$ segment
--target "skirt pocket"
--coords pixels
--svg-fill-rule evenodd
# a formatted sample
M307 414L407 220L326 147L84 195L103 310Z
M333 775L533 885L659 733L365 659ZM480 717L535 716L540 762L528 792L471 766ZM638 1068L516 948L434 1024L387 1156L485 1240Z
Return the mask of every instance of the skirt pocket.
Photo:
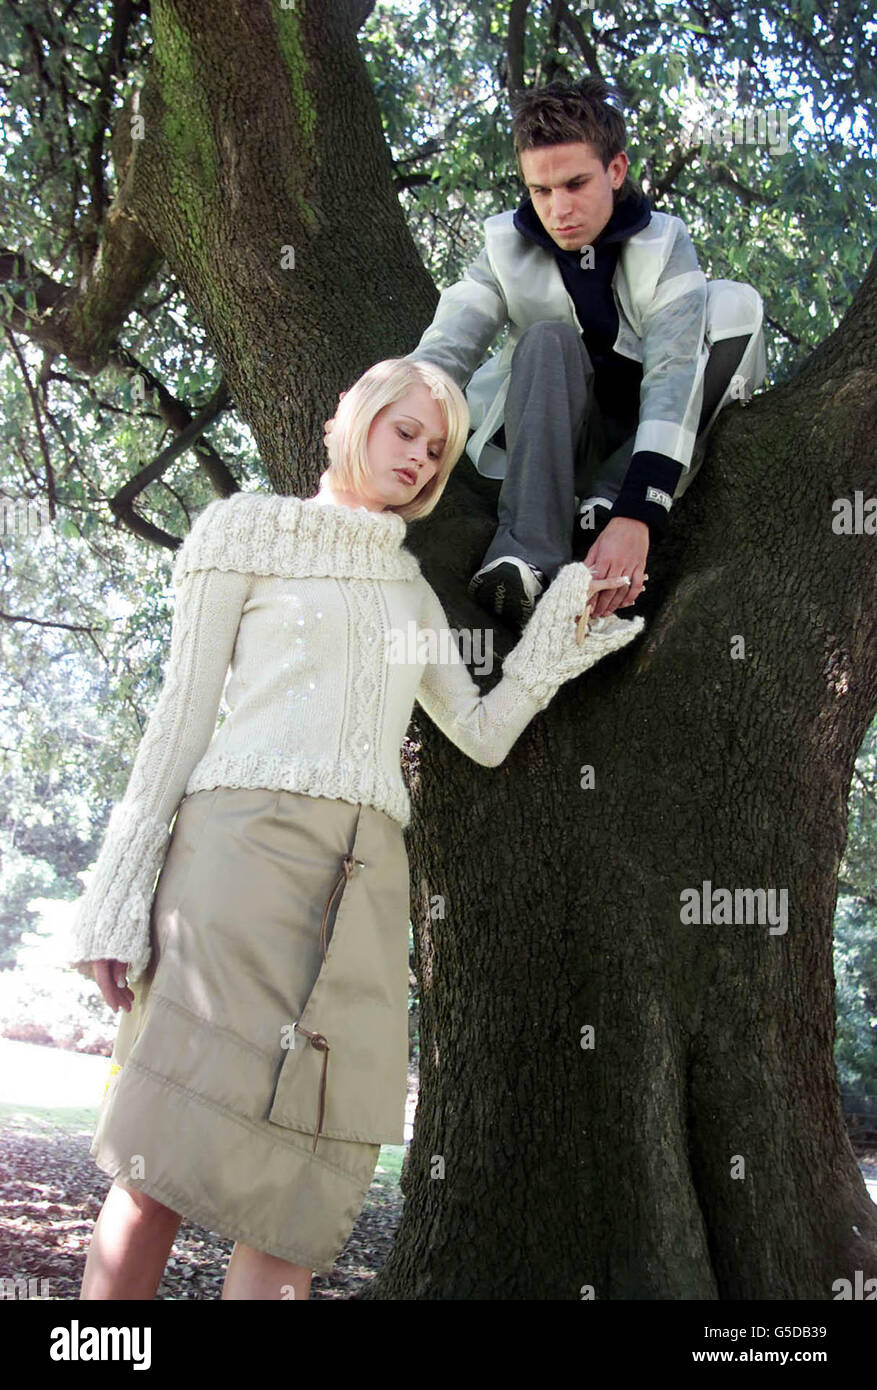
M408 1055L407 999L408 989L408 869L401 829L380 812L363 805L358 816L353 845L340 861L338 875L324 907L321 936L322 964L299 1017L284 1030L283 1054L267 1115L268 1122L313 1136L314 1153L320 1137L375 1144L403 1142ZM334 911L334 928L329 936L329 924Z

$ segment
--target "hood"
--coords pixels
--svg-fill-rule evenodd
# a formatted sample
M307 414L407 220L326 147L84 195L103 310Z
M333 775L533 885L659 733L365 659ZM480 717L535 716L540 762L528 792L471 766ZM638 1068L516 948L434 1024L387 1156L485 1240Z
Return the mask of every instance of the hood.
M616 205L608 222L594 242L595 249L623 241L647 226L651 218L651 209L647 196L634 194L620 200ZM514 226L522 235L561 256L569 257L578 263L581 255L581 249L567 250L559 247L544 228L528 195L519 206L513 217Z

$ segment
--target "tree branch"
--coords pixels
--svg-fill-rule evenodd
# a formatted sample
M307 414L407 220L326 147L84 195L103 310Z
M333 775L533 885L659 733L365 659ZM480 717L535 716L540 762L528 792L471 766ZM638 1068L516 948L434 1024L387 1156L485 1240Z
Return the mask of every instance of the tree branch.
M96 631L103 631L103 629L92 626L77 625L51 620L43 620L25 615L15 615L0 611L0 620L10 623L23 623L51 628L58 628L70 631L92 634Z
M155 392L158 398L158 412L168 426L177 434L188 428L194 418L189 408L171 393L157 377L125 348L119 348L110 356L108 364L127 374L132 372L142 377L149 391ZM222 458L209 442L201 439L193 446L193 451L218 495L227 497L240 489L237 481ZM222 403L222 408L229 403L230 398L227 394Z
M787 329L777 321L773 319L766 313L764 313L764 322L796 346L801 346L802 339Z
M194 419L178 434L177 438L150 463L129 480L110 501L109 505L115 517L133 533L156 544L175 550L182 544L182 540L145 519L134 511L133 501L149 484L162 475L174 460L191 446L226 406L230 397L225 381L221 380L210 400Z
M21 281L20 289L13 293L14 308L5 312L9 325L44 345L50 352L66 356L73 366L91 376L103 370L111 345L145 286L153 279L164 258L144 233L127 205L137 142L131 140L130 113L137 107L136 91L120 114L114 134L114 156L125 177L104 219L101 204L103 193L91 188L98 209L85 233L86 253L80 255L81 274L77 286L59 286L45 273L29 265L25 255L9 249L0 252L0 281ZM130 6L120 0L118 29L114 29L115 41L121 43L121 32L130 17ZM34 291L36 311L27 310L27 293ZM76 242L82 244L83 230L74 228ZM88 252L89 237L94 243L94 255ZM97 247L98 222L101 236Z
M5 247L0 252L0 283L7 285L11 282L21 281L21 290L10 289L14 307L6 310L6 323L9 328L23 333L35 340L42 342L40 320L65 298L72 298L73 291L55 282L49 275L30 264L23 253ZM26 295L33 292L35 308L32 312L26 308Z
M562 4L561 17L563 22L578 45L590 71L603 78L596 49L592 41L588 38L580 19L571 12L568 3Z
M864 779L858 769L854 768L854 773L859 784L863 792L873 804L877 805L877 797L871 784Z
M112 207L105 222L99 254L90 272L77 288L59 285L42 271L30 265L23 254L7 248L0 252L0 282L20 281L20 288L11 290L14 305L4 313L6 323L55 354L66 356L73 366L91 376L104 369L111 344L127 318L136 299L155 274L164 258L143 235L133 217L117 206ZM27 309L27 291L35 293L34 310Z
M43 427L39 401L36 390L30 379L26 363L12 333L7 328L3 330L9 342L19 366L33 410L36 430L46 471L46 487L50 518L54 521L56 517L57 499L55 475Z
M524 49L526 34L526 25L529 0L510 0L507 37L508 90L511 95L524 88Z
M700 150L698 146L685 148L677 146L672 153L670 164L663 177L655 183L653 191L656 199L662 198L668 190L672 187L683 168L699 156Z
M112 101L114 78L121 75L128 31L133 17L132 0L114 0L111 30L98 68L100 75L97 95L92 114L92 132L87 154L88 184L90 195L90 206L84 220L80 274L86 274L90 270L99 248L99 233L104 221L107 201L104 161L105 134L111 120Z
M728 187L737 194L747 207L755 203L767 207L774 206L780 201L776 198L769 198L753 190L739 181L728 167L722 164L714 166L707 164L704 171L712 176L713 181Z
M846 896L852 897L870 907L877 907L877 896L870 893L864 892L857 886L845 880L838 878L838 891Z

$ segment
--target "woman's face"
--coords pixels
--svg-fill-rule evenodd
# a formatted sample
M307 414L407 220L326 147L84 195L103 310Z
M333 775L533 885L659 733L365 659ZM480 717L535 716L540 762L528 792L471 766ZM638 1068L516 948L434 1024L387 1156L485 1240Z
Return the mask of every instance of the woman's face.
M398 400L379 411L373 419L367 438L367 460L370 474L365 489L369 506L399 506L414 499L437 473L447 437L447 428L443 411L439 402L424 384L410 389Z

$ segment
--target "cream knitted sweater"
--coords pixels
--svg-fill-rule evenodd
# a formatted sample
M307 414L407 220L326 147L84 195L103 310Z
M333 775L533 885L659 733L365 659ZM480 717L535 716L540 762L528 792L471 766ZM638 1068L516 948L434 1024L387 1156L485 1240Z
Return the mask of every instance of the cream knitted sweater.
M149 922L154 885L168 846L170 824L184 794L219 786L282 789L372 805L407 826L411 808L401 769L401 747L415 699L449 739L477 762L492 767L502 761L523 729L563 683L639 634L643 618L596 620L581 647L575 641L575 616L583 611L591 575L581 562L561 568L504 664L503 679L483 698L451 641L403 642L389 658L394 634L448 629L444 608L404 545L405 523L399 515L264 493L239 493L206 506L178 552L173 573L176 601L163 687L139 747L124 797L114 808L90 884L78 905L68 963L88 975L93 960L110 957L129 963L128 982L139 979L150 959ZM222 697L228 710L216 728Z

